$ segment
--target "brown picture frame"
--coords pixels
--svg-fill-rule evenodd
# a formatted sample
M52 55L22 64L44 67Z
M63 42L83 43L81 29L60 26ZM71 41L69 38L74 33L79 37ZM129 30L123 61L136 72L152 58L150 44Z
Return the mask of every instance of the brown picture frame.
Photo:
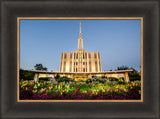
M38 0L40 1L18 1L14 0L10 1L6 0L7 1L1 1L1 8L2 12L1 17L1 27L2 25L1 34L2 35L1 42L1 107L1 118L67 118L142 118L159 118L159 18L159 1L157 0L152 1L148 0L136 1L133 0L129 1L124 0L118 1L102 1L104 0L96 1L97 0L91 1L86 0L82 1L72 1L68 0L60 1L53 1L49 0L45 1ZM143 72L143 80L144 78L143 87L143 102L53 102L41 102L37 103L33 102L17 102L17 17L44 17L49 17L113 17L143 17Z

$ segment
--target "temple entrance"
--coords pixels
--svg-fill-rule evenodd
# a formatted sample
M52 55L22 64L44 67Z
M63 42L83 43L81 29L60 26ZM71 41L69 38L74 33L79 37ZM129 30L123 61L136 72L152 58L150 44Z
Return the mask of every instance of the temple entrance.
M73 77L75 80L76 81L81 81L79 80L83 81L86 81L88 77L87 74L77 74L79 73L75 74L74 73Z

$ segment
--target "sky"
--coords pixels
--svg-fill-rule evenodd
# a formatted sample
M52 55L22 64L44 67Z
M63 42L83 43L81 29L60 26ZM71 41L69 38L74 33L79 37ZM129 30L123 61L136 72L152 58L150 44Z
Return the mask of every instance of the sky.
M102 67L102 71L106 71L113 70L117 69L117 67L124 66L132 67L138 71L140 71L141 61L141 24L140 20L20 20L20 68L27 70L35 69L34 68L35 65L40 63L44 65L43 66L48 68L48 71L59 71L61 54L63 52L73 52L77 49L78 45L79 31L79 25L81 21L81 25L83 44L83 48L88 52L92 52L96 51L100 52L101 63Z

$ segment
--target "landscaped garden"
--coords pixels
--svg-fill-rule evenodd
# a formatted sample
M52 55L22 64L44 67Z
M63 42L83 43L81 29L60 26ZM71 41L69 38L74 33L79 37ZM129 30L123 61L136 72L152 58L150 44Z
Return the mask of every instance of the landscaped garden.
M89 79L85 81L82 80L76 81L72 79L65 77L60 77L55 80L55 79L44 78L40 78L38 82L34 82L33 80L27 81L29 80L21 80L20 83L20 99L23 100L139 100L141 97L141 85L140 81L134 81L127 83L122 78L118 79L111 78L105 79L107 78L100 78L96 77Z

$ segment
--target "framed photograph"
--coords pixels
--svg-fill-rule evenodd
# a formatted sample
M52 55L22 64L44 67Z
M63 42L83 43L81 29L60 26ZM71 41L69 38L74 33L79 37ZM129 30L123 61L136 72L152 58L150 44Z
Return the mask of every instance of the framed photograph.
M159 7L159 1L86 1L69 1L1 1L2 19L1 25L2 27L1 32L2 36L1 41L1 118L90 118L159 118L159 29L159 15L158 11Z
M54 101L71 102L108 102L143 102L143 30L143 17L45 17L17 17L17 31L18 35L17 39L18 59L17 63L20 68L18 66L18 78L17 99L21 102L39 102L56 102ZM72 49L75 40L67 40L72 38L76 32L76 27L79 32L79 37L77 41L76 50L71 52L64 52L64 49ZM94 52L88 51L84 48L86 40L86 48L94 50ZM87 35L85 35L83 28L86 29ZM87 42L86 38L91 39ZM45 56L49 58L41 58ZM57 68L56 65L60 62ZM47 64L47 67L42 66ZM117 59L116 62L112 60ZM99 51L95 51L96 48ZM41 63L35 63L37 62L43 62ZM68 37L67 35L72 35Z

